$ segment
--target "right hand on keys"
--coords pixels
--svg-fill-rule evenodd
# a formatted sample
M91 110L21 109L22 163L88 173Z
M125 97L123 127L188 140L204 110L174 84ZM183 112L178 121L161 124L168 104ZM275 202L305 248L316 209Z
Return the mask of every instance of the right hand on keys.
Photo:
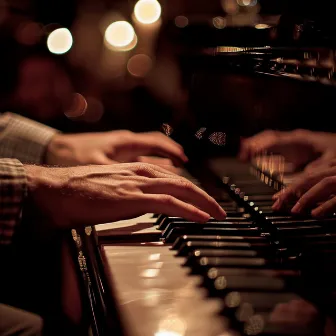
M310 210L313 217L319 217L331 215L336 212L336 167L333 168L319 169L312 173L308 172L303 173L301 177L296 180L289 186L273 196L274 200L276 200L272 209L277 211L286 208L287 204L291 204L293 201L297 203L295 205L291 210L292 213L297 214L302 214Z
M336 135L332 133L313 132L308 130L297 129L297 130L286 132L270 130L264 131L242 141L239 156L244 161L248 160L257 155L265 152L282 155L286 161L292 163L295 170L307 164L305 170L312 170L320 166L327 166L331 160L336 157Z
M211 216L219 220L225 219L226 215L225 211L205 192L187 180L160 167L144 163L126 163L113 165L99 166L94 165L63 168L48 168L37 166L25 166L28 176L28 199L34 207L43 212L57 227L70 228L116 221L135 217L147 213L163 213L170 216L182 217L194 222L206 222Z

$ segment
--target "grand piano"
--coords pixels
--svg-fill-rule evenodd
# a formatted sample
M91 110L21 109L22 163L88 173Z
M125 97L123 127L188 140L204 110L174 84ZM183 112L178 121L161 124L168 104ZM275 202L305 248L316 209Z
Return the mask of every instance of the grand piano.
M188 103L183 116L171 114L162 130L184 145L190 160L184 171L185 176L215 197L228 213L227 220L219 222L212 219L205 225L159 214L148 214L132 220L98 225L80 230L72 230L72 253L77 263L83 301L93 335L162 336L311 335L336 335L334 297L336 285L336 221L335 217L314 219L307 214L295 218L287 212L278 213L271 210L273 194L286 186L288 182L282 159L271 153L265 153L249 164L239 162L236 157L241 137L248 136L268 128L284 130L300 128L335 132L332 116L335 110L335 30L327 3L267 1L260 1L260 23L241 26L230 22L230 16L219 16L211 22L189 15L187 27L177 27L173 18L163 29L162 41L172 40L179 45L173 55L183 76L181 86L188 90ZM241 1L240 5L249 7L254 1Z

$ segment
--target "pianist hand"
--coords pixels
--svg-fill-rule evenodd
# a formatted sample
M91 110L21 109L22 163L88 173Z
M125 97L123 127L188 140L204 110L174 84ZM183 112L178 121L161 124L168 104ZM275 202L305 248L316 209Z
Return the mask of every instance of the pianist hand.
M291 209L292 213L299 214L309 211L311 212L312 216L318 217L330 215L336 212L336 165L335 167L329 168L318 169L313 172L306 172L286 188L273 196L276 201L273 206L273 210L280 210L284 208L289 204L296 202L295 206Z
M249 138L242 140L239 156L241 159L245 161L265 151L284 156L285 160L293 164L293 168L296 170L307 164L307 169L314 169L321 165L326 165L331 159L336 157L336 134L332 133L313 132L308 130L297 129L293 131L285 132L271 130L267 130L257 134Z
M44 214L53 221L56 226L66 228L110 222L136 217L149 212L162 213L172 216L183 217L191 221L200 222L206 222L210 216L219 219L224 219L226 214L214 199L189 181L158 166L142 163L123 163L125 164L81 166L69 168L50 168L29 165L25 166L28 176L28 205L28 212L32 208Z
M46 158L46 163L50 165L59 165L64 166L92 164L108 164L139 161L158 164L169 167L174 163L177 167L188 160L181 146L160 132L136 133L124 130L101 133L94 133L62 135L58 135L54 136L48 147ZM163 157L166 159L152 159L148 157L150 155Z

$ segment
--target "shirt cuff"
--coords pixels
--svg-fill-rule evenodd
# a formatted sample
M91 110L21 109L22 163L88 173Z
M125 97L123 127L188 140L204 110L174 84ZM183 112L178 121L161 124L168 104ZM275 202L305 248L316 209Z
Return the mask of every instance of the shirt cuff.
M27 178L25 170L21 162L15 159L0 159L0 245L10 245L15 231L21 219L21 215L23 202L27 194Z
M0 128L1 129L0 136L1 143L0 150L0 157L7 158L16 158L25 163L39 164L43 163L47 148L48 145L52 138L58 131L52 128L15 114L7 112L2 118Z

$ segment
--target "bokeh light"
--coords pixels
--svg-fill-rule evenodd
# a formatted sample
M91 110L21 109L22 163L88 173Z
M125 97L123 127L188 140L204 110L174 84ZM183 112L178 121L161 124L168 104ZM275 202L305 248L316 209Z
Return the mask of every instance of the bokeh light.
M78 118L85 114L86 111L88 106L86 99L80 94L78 93L74 93L72 99L71 104L64 113L68 118L73 119Z
M68 29L64 28L60 28L51 32L47 40L47 45L50 52L54 54L63 54L67 52L71 49L73 43L73 39L71 33Z
M221 4L223 9L227 14L232 15L237 14L239 11L239 7L236 0L221 0Z
M43 34L43 29L42 31L43 26L36 22L31 21L27 21L20 24L16 31L15 37L18 42L24 45L32 45L37 44L40 40Z
M218 16L214 18L213 18L212 22L213 22L214 27L218 29L222 29L226 27L226 19L224 17Z
M151 58L147 55L143 54L139 54L132 56L129 60L127 64L127 68L130 74L136 77L145 77L151 69L152 67L152 62Z
M105 32L105 40L109 47L110 45L113 49L120 50L129 50L136 46L137 38L134 29L132 25L126 21L118 21L109 25Z
M182 28L186 27L189 23L189 21L187 17L183 16L177 16L174 21L175 21L175 25L180 28Z
M257 0L237 0L237 3L241 6L255 6L257 4Z
M101 100L95 97L90 96L86 98L87 104L87 108L84 115L83 114L83 119L85 122L92 123L98 122L103 116L105 111L104 106Z
M156 0L139 0L136 4L134 8L134 14L136 19L140 22L144 24L150 24L155 22L158 21L161 15L161 7L160 3Z
M270 25L266 24L259 23L261 24L256 24L255 27L257 29L267 29L271 27Z

